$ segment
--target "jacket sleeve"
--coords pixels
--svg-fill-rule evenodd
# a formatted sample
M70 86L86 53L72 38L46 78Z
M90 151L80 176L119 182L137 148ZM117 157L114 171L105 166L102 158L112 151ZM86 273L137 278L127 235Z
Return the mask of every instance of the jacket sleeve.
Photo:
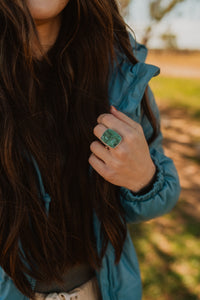
M146 221L169 212L175 205L179 198L180 192L181 191L179 177L175 166L172 159L165 155L162 144L163 138L162 132L160 131L159 135L149 147L151 157L157 168L157 176L150 190L143 194L135 194L127 188L120 187L120 200L125 212L127 222L133 222L137 223L142 221ZM129 36L132 47L133 53L138 60L137 64L133 66L123 54L119 60L120 71L116 67L116 72L111 81L110 90L111 98L110 102L118 109L137 122L140 123L143 129L146 139L150 137L153 131L152 127L146 116L141 113L141 105L142 97L145 91L146 87L148 87L148 95L151 108L156 118L158 123L160 123L160 113L153 94L148 84L149 80L154 76L158 75L160 71L159 68L153 65L146 64L145 61L148 51L145 46L136 42L131 34L129 32Z
M164 214L169 212L175 205L179 198L181 188L178 174L172 159L166 156L164 152L162 144L163 138L161 130L158 136L150 146L149 149L151 157L155 164L157 168L157 176L151 190L145 194L141 195L135 195L128 189L121 187L121 202L123 207L125 211L126 217L127 222L132 222L136 223L149 220L153 218L158 217ZM152 128L146 116L144 114L140 119L140 124L142 125L146 139L150 137L152 133ZM159 123L160 123L160 114L152 92L148 86L148 93L151 107Z
M27 297L20 293L21 292L17 289L12 280L4 271L0 266L0 300L29 300Z

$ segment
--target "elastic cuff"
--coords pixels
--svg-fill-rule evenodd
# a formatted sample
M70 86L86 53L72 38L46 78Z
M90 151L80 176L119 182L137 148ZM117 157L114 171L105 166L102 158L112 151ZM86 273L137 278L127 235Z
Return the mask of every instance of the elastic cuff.
M126 188L122 187L121 186L120 191L122 195L126 201L143 201L151 199L159 190L161 190L164 184L164 180L163 169L158 160L154 155L151 155L151 157L153 161L156 166L157 172L156 180L153 184L152 189L148 192L142 195L137 194L133 195L135 194L130 190Z
M156 170L154 175L149 183L137 192L135 192L131 191L131 193L135 196L139 196L144 195L150 191L151 191L153 187L155 182L157 181L157 178L158 170L156 165Z

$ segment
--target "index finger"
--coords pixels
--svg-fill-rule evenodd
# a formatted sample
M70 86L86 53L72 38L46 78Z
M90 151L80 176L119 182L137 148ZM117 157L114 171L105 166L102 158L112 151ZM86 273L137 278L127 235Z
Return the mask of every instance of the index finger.
M105 114L101 114L97 119L97 121L99 124L103 124L106 127L117 131L118 133L124 137L126 137L130 132L132 128L131 129L130 125L129 125L112 114L104 113Z
M129 117L124 113L118 110L113 106L111 106L111 113L119 119L123 121L129 125L134 128L137 126L137 122L136 122L132 119Z

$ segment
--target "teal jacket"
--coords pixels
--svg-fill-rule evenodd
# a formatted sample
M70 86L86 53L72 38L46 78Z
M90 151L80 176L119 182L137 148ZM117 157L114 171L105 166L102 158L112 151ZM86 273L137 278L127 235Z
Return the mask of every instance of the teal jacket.
M147 52L146 46L136 43L130 33L130 39L134 54L139 61L136 65L132 65L128 60L125 55L119 53L118 60L109 79L109 100L111 104L131 118L142 125L146 139L152 135L152 128L147 118L141 112L141 101L146 87L148 86L148 91L151 107L159 122L160 122L160 116L158 108L148 83L151 78L159 74L159 68L145 63ZM145 194L139 196L134 194L129 190L123 187L120 188L120 199L126 214L126 219L127 223L137 223L157 217L169 212L175 206L180 194L180 186L178 174L171 158L167 157L164 153L162 145L163 137L161 131L156 140L149 146L151 157L158 169L156 181L150 191ZM139 267L136 253L128 231L120 261L116 266L114 262L115 254L112 246L109 242L103 261L102 268L96 274L101 291L103 300L141 300L142 296L142 287ZM28 300L28 298L21 294L14 284L11 278L0 267L0 300ZM36 162L35 165L40 181L40 188L45 202L47 213L49 208L50 196L45 192L42 180L41 175ZM99 253L101 248L100 229L100 222L94 212L94 229ZM35 280L27 276L34 288L35 284Z

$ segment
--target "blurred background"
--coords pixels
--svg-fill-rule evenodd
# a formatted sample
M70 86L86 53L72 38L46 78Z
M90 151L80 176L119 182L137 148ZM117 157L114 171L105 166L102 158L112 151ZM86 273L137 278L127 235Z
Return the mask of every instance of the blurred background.
M126 22L133 30L137 41L146 45L150 51L146 63L157 65L161 70L161 74L150 81L150 85L153 91L161 113L161 127L164 137L164 148L166 155L173 159L178 171L182 188L180 200L170 214L142 224L133 224L129 227L138 255L142 276L144 291L143 300L200 300L200 0L118 0L122 14Z

